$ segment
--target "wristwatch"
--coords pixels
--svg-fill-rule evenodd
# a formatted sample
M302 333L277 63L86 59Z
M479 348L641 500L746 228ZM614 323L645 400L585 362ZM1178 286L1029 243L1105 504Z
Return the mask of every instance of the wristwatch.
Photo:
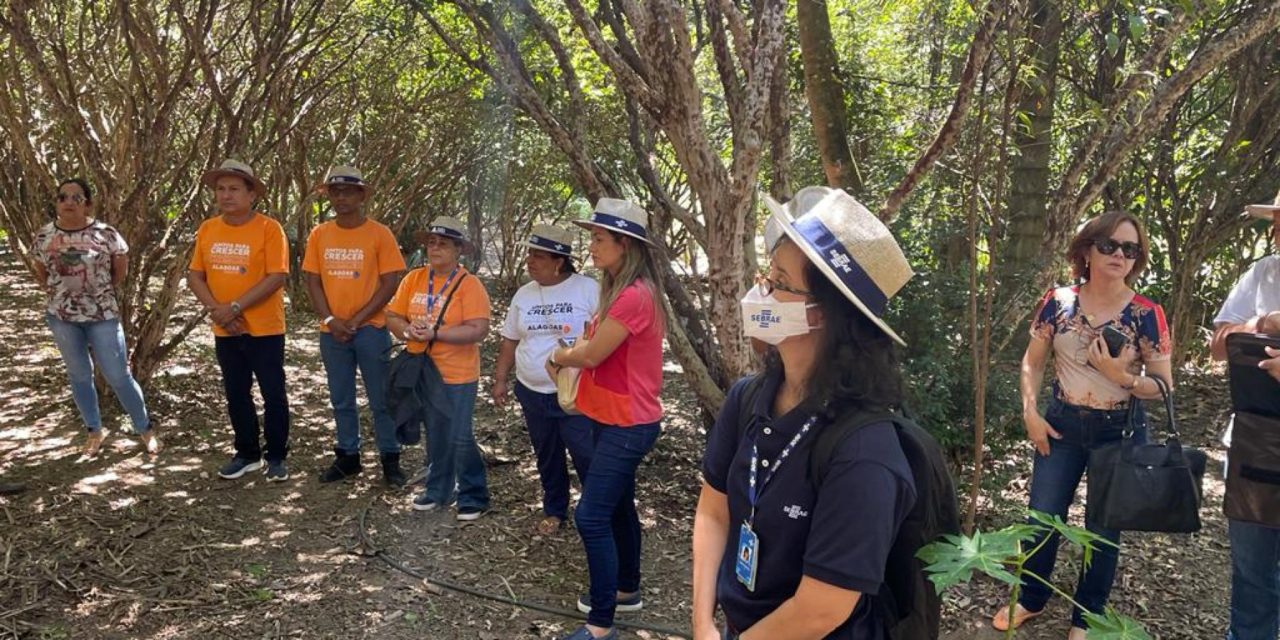
M234 314L238 316L242 314L242 307L238 301L233 301L229 304Z

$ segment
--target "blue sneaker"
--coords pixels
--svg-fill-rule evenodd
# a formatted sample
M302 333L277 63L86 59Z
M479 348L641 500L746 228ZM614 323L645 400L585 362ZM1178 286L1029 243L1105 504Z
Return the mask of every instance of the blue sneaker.
M287 467L284 461L279 461L275 462L268 462L266 476L267 482L282 482L289 478Z
M584 624L569 635L562 638L559 640L617 640L618 636L616 629L612 629L604 636L598 638L592 635Z
M643 604L641 593L639 591L626 597L618 597L616 601L615 608L615 612L634 612L642 610ZM584 594L577 600L577 607L579 611L585 614L589 614L591 610L590 598L589 594Z
M228 479L238 479L247 473L259 470L262 466L262 460L251 460L246 458L234 457L230 462L219 470L218 474L221 478Z

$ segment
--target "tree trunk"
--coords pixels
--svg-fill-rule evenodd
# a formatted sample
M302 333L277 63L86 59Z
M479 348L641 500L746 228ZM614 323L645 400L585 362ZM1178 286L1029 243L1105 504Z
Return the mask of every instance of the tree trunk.
M848 141L845 119L845 96L839 73L839 62L832 37L827 0L802 0L796 4L797 23L805 83L805 91L815 136L828 186L843 189L855 196L860 196L864 188L860 176L854 165Z

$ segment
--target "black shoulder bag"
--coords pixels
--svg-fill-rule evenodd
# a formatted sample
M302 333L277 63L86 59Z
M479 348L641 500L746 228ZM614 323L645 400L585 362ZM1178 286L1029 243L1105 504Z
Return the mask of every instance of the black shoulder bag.
M1118 530L1187 533L1198 531L1201 527L1199 511L1202 500L1201 484L1207 460L1205 452L1182 445L1179 439L1171 393L1164 379L1153 376L1166 406L1168 438L1162 443L1138 444L1134 438L1136 409L1140 400L1131 398L1127 425L1120 441L1094 450L1089 454L1086 519L1091 524Z

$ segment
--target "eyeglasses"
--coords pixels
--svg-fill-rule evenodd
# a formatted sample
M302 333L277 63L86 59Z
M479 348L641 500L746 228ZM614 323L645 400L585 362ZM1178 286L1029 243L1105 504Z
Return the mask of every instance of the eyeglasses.
M61 203L62 202L70 201L77 204L80 204L86 201L85 196L78 194L69 194L59 193L56 197L56 201Z
M772 279L765 275L759 273L755 281L763 288L766 295L772 294L775 290L803 296L813 296L813 292L794 288L776 282Z
M1118 248L1122 252L1125 259L1137 259L1142 253L1142 246L1138 243L1129 241L1121 242L1109 238L1094 240L1094 246L1101 254L1109 256L1114 254Z

